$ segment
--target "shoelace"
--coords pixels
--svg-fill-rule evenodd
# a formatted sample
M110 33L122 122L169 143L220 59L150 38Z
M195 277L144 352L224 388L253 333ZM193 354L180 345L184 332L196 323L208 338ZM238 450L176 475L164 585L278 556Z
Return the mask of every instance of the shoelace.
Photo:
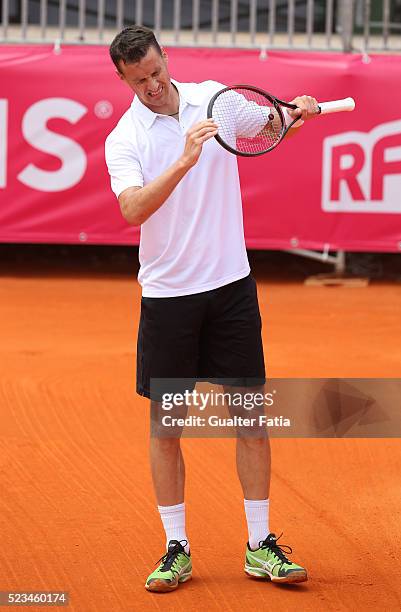
M269 534L265 540L259 542L259 548L267 548L273 552L280 560L283 563L291 563L284 553L288 554L292 554L292 548L287 545L278 545L277 542L283 534L281 533L279 537L276 538L274 534Z
M168 550L167 550L166 554L161 557L156 563L156 565L161 562L163 564L159 571L166 571L170 570L174 573L178 573L176 569L172 567L175 561L176 561L177 555L181 553L185 553L184 546L188 544L188 540L183 540L179 541L176 541L176 544Z

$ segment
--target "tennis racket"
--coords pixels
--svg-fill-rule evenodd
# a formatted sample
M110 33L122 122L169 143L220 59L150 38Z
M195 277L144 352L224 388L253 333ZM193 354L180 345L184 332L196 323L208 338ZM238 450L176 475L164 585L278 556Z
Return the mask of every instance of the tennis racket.
M208 105L207 116L215 121L218 127L218 132L215 138L226 150L236 155L251 157L261 155L274 149L281 142L288 131L300 118L292 119L284 109L297 109L296 105L279 99L265 91L250 85L234 85L218 91L211 99ZM318 113L322 114L355 110L355 101L350 97L345 99L320 103Z

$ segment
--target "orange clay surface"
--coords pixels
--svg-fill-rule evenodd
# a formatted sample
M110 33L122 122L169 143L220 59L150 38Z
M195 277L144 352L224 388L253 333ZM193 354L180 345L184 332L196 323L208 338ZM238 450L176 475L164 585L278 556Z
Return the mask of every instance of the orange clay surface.
M353 611L401 609L400 553L401 545L401 442L396 439L274 439L271 497L271 528L295 549L293 558L308 568L310 581L300 585L279 586L246 578L242 567L247 536L241 491L234 469L234 440L185 439L183 445L187 471L187 520L194 565L194 579L168 595L146 593L143 583L164 549L164 538L155 503L148 464L147 401L135 395L135 354L140 292L133 273L111 274L27 274L6 271L0 283L1 369L0 394L1 425L0 450L1 509L0 590L68 591L72 602L66 610L84 612L127 612L137 610L204 610ZM271 377L401 377L401 285L375 282L366 288L310 288L299 279L282 281L265 276L261 266L256 266L267 366Z

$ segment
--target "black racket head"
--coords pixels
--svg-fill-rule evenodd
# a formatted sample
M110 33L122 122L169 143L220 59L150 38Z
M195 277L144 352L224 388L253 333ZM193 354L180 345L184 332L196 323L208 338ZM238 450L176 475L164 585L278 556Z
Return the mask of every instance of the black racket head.
M283 112L277 99L267 92L249 85L234 85L225 88L216 93L210 100L207 111L207 117L214 119L218 127L218 134L214 137L225 149L236 155L250 157L259 156L272 150L280 143L286 131L286 126Z

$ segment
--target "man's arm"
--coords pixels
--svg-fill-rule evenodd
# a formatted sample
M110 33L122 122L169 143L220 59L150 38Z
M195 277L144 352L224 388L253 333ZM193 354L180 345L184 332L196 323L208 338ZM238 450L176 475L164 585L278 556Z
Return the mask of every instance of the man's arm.
M180 158L158 177L143 187L131 187L124 190L118 198L123 216L129 224L138 226L142 224L154 213L160 208L186 174L197 162L201 153L203 144L217 133L217 128L213 120L209 119L196 124L188 131L184 151Z
M270 137L274 141L278 136L282 129L282 121L278 112L272 107L259 106L255 102L246 100L244 96L232 91L231 101L235 120L235 128L228 128L227 134L222 137L228 142L228 136L250 138L259 135ZM297 97L290 102L297 105L298 109L291 109L285 108L283 113L288 115L290 122L299 116L299 120L293 127L288 130L285 137L289 138L295 135L306 119L311 119L317 115L318 108L318 104L315 98L306 95ZM272 113L274 117L272 121L269 116ZM225 112L225 107L221 110Z

